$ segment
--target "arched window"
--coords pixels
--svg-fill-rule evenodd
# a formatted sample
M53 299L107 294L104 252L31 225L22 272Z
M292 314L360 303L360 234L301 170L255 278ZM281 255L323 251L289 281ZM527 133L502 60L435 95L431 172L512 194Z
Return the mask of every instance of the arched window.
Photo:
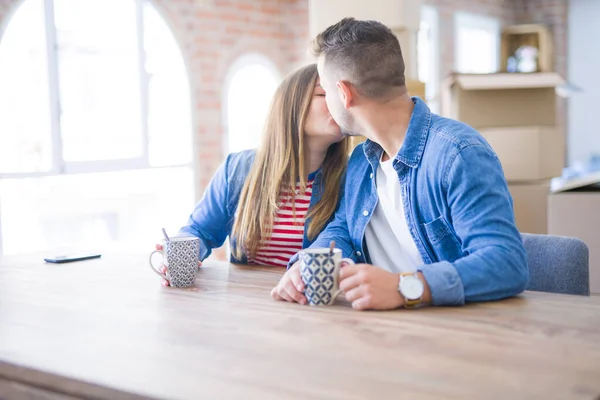
M0 42L0 253L12 254L58 247L101 247L116 243L130 245L151 246L153 240L160 237L160 228L164 223L172 232L183 224L194 202L190 89L182 55L174 37L164 20L151 4L144 0L25 0L5 23Z
M226 153L255 148L259 145L262 135L263 127L273 95L280 81L280 77L276 67L266 57L255 54L248 54L240 57L231 67L226 80L225 89L225 99L223 103L226 107L224 123L227 134Z

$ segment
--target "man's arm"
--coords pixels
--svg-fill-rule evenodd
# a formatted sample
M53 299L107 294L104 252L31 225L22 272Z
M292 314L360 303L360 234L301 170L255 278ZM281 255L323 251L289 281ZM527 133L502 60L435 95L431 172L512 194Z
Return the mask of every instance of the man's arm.
M528 270L525 252L520 234L516 228L511 200L500 163L496 155L485 145L478 144L468 146L459 151L445 173L443 182L447 191L447 200L450 208L453 228L460 240L466 256L453 262L444 261L428 265L424 265L419 268L428 284L434 305L459 305L469 301L482 301L495 300L515 295L524 291L528 281Z
M346 189L341 193L338 207L335 214L334 218L319 235L309 248L328 248L332 240L335 241L335 246L343 251L341 256L351 258L356 261L353 250L351 238L349 233L346 212L345 197ZM288 264L288 268L298 261L299 253L293 256Z

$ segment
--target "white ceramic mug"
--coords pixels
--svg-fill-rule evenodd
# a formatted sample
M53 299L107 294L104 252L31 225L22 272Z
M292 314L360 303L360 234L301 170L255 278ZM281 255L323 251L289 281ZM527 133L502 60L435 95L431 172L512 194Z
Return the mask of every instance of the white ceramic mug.
M305 289L304 293L310 305L320 306L333 304L340 292L339 285L339 271L343 264L354 264L353 260L346 258L342 258L342 250L335 248L331 254L329 248L321 248L319 249L305 249L300 252L300 271L302 279L305 285Z
M150 255L150 266L154 272L163 278L168 280L171 287L181 288L190 287L194 285L195 280L198 269L200 243L198 237L174 237L167 241L163 241L162 246L163 250L155 250ZM162 262L167 268L167 274L162 273L152 264L152 256L157 253L162 254Z

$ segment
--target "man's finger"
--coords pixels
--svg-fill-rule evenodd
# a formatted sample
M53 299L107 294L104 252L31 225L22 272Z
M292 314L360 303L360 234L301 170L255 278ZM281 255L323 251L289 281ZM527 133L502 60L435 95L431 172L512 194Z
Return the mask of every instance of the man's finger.
M353 309L361 311L364 310L370 309L372 308L371 303L371 297L367 296L363 296L352 302L352 305Z
M360 286L362 282L362 278L360 274L359 273L355 273L346 277L342 278L341 273L340 271L340 274L340 289L345 292L351 291L353 289ZM346 268L348 268L349 267L345 267L342 271Z
M355 264L353 265L347 265L344 267L340 269L340 280L347 278L356 274L360 271L359 266Z
M360 286L357 286L347 291L346 290L344 294L347 301L351 302L351 303L359 299L364 296L364 287Z

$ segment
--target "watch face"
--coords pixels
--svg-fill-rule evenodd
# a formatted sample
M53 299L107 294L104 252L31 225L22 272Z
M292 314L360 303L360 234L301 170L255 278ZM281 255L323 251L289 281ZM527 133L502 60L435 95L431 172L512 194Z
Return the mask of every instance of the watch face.
M424 290L423 282L417 277L413 275L409 275L411 276L406 276L401 280L400 285L400 291L403 296L408 299L411 300L419 299L422 295Z

